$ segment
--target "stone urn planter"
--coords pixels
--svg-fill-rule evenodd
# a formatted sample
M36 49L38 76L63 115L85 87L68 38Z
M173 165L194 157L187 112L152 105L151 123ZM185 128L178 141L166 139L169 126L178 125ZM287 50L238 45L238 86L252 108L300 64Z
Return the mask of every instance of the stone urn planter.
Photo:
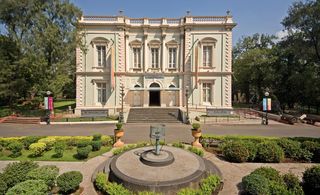
M193 138L194 136L194 141L192 142L192 146L195 147L197 147L202 148L202 144L199 141L200 138L202 134L201 132L200 125L199 123L193 123L192 126L192 130L191 128L192 134Z
M121 142L121 137L125 136L124 135L124 130L122 128L123 124L121 123L117 123L116 125L116 129L114 130L115 144L114 142L113 147L120 147L124 146L124 142L122 140Z

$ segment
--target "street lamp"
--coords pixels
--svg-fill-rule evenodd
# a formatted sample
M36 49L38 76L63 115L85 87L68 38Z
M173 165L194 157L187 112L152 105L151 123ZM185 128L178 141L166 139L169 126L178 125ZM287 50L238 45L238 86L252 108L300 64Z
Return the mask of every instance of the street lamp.
M120 87L121 102L121 110L119 116L119 123L123 123L124 122L124 118L123 113L124 113L123 110L123 102L124 104L123 99L125 94L124 91L124 87L122 84Z
M46 91L47 98L47 102L48 108L46 110L46 121L47 125L50 125L50 118L51 112L49 106L49 98L52 93L50 92L52 91L47 90L49 91Z
M268 99L269 93L267 90L264 95L265 95L266 99L266 112L265 121L265 125L268 125Z
M189 117L188 102L189 90L189 86L186 86L185 97L186 95L186 123L189 124Z

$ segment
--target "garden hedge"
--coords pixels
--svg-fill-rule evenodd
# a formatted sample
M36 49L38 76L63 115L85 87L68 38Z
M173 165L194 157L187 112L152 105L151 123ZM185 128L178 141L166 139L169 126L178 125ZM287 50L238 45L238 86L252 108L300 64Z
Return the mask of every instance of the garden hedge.
M320 165L317 165L310 168L309 168L304 172L303 177L303 188L306 195L318 194L320 191Z
M33 156L37 157L38 156L42 156L44 152L45 152L47 147L45 143L41 143L42 142L38 143L34 143L29 146L29 150L31 151Z
M48 190L48 187L43 180L28 180L23 182L22 182L9 189L6 195L42 195L47 194Z
M57 166L51 165L45 165L30 171L27 175L27 178L31 180L42 180L46 183L47 187L48 185L51 189L54 185L55 187L56 179L59 173L59 169Z
M71 172L66 172L60 175L57 179L57 186L59 187L59 191L63 193L71 193L75 191L79 188L79 186L83 179L81 172L77 171L69 171Z

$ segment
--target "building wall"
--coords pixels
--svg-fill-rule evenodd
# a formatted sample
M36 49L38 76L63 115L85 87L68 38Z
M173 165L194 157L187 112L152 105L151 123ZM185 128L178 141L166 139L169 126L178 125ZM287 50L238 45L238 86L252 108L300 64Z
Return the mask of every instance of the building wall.
M109 109L109 113L115 113L121 104L120 86L124 86L124 107L149 107L149 91L151 83L159 83L160 90L161 107L184 107L186 103L185 95L187 87L189 89L188 102L190 107L202 107L231 108L231 85L232 29L235 25L232 20L231 16L217 17L187 17L179 19L133 19L120 16L116 17L84 17L79 21L84 28L84 36L83 40L86 50L77 48L77 89L76 114L80 115L82 109ZM207 45L213 45L212 60L212 68L203 67L203 47ZM159 44L159 53L160 65L159 69L151 69L151 47L155 44ZM102 68L97 66L97 45L106 45L106 66ZM211 101L209 105L203 102L202 82L212 83L211 94ZM106 103L97 103L97 83L106 83ZM177 47L177 64L175 69L168 69L169 58L168 53L170 47ZM133 47L141 47L141 69L134 68L133 53Z

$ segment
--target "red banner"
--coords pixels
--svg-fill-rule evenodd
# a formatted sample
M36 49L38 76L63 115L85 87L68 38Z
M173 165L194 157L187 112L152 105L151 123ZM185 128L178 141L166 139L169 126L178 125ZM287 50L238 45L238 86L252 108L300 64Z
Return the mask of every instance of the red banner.
M53 110L53 97L49 97L48 100L48 106L49 110Z

